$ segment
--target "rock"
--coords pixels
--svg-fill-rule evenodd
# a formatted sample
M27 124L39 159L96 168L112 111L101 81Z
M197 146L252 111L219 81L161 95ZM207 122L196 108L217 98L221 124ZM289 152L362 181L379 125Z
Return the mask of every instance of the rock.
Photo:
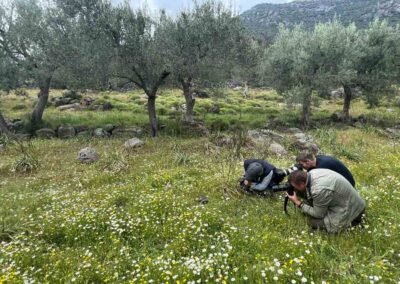
M303 133L301 132L303 131L298 128L289 128L287 131L294 134L299 133Z
M343 113L341 112L334 112L331 116L331 120L334 122L341 122L345 121L345 118Z
M81 138L86 137L90 137L92 136L92 132L88 130L83 130L85 131L82 131L78 133L77 134L76 136Z
M210 110L211 113L218 114L220 113L220 107L217 105L213 105Z
M142 133L142 129L138 128L117 128L112 131L112 136L115 137L126 137L131 137L140 136Z
M70 98L59 97L54 100L54 106L57 107L70 104L70 102L73 100Z
M23 128L24 124L22 120L20 119L12 119L9 124L10 131L11 130L19 130Z
M80 108L80 104L78 103L72 103L74 104L62 105L57 107L57 108L59 111L70 110L79 110Z
M293 143L291 144L301 151L306 151L311 152L315 154L318 153L319 149L318 145L314 142L314 139L310 136L308 136L303 133L295 133L292 137Z
M109 111L113 109L113 105L109 102L107 102L102 105L102 110L105 111Z
M391 137L396 138L400 138L400 129L396 128L387 128L385 129L386 131Z
M107 124L106 126L105 124L104 130L111 134L112 132L116 127L115 125L111 124Z
M281 142L284 140L284 136L268 129L262 129L260 130L249 130L247 134L247 136L255 142L258 143L262 143L269 144L273 142L273 141L277 141Z
M306 140L306 135L303 133L295 133L293 136L298 140Z
M287 155L287 152L285 148L281 145L276 143L272 143L269 148L270 151L275 154L279 156L282 156Z
M84 125L81 125L73 127L75 128L76 133L78 133L89 130L89 127Z
M83 97L75 91L66 89L67 90L63 90L62 95L65 98L77 99L79 100Z
M359 121L358 121L353 124L354 126L354 127L358 128L362 128L363 126L363 124Z
M204 205L205 203L206 205L209 201L209 200L207 196L200 196L197 198L197 202Z
M242 87L241 86L237 86L233 88L234 91L238 91L242 89Z
M95 149L88 147L85 148L80 150L77 157L78 161L79 161L82 163L91 163L95 162L99 160L99 156Z
M101 128L98 128L93 131L93 136L97 138L101 138L106 137L110 135L108 132Z
M125 142L124 145L124 149L126 150L130 150L135 148L140 147L145 143L141 140L135 137L135 138L130 139Z
M84 98L80 100L80 105L84 107L88 107L93 104L93 103L95 100L95 99L88 97Z
M48 139L56 137L56 132L52 129L47 128L43 128L36 131L35 134L38 138L46 138Z
M70 138L74 137L76 132L75 133L75 128L70 125L61 125L57 130L58 137L62 139Z

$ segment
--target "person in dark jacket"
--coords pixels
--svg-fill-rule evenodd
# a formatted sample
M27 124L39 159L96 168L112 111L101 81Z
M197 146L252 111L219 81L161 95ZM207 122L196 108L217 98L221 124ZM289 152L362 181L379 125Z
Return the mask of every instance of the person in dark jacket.
M297 156L296 161L301 164L303 168L307 170L308 172L314 169L327 169L331 170L340 174L347 179L354 188L355 186L355 181L353 176L349 169L339 160L335 158L330 156L320 155L315 156L315 155L311 153L304 152Z
M250 159L244 161L244 169L245 171L243 184L250 190L253 191L260 192L279 184L283 180L285 176L281 171L267 161L259 159Z

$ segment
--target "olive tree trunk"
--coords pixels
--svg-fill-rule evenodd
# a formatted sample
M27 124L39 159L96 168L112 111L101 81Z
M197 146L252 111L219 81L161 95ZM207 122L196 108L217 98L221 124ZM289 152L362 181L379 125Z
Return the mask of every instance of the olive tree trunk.
M43 82L41 82L39 87L40 89L38 95L38 101L35 106L31 117L31 121L33 125L41 124L42 120L43 114L47 104L49 96L49 92L51 80L51 77L47 77Z
M10 132L8 128L8 126L1 112L0 113L0 134L6 134L6 135L10 134Z
M150 94L152 95L148 95L148 112L151 130L151 137L156 137L158 132L157 118L156 115L156 105L155 107L156 95L154 94Z
M189 80L187 81L182 80L181 85L182 83L183 93L186 103L186 108L185 121L190 122L194 122L194 112L195 98L193 98L193 96L191 92L191 79L187 79Z
M344 96L343 113L344 119L345 121L349 121L350 119L350 113L349 115L350 106L352 98L352 91L350 86L346 85L343 86L344 90Z

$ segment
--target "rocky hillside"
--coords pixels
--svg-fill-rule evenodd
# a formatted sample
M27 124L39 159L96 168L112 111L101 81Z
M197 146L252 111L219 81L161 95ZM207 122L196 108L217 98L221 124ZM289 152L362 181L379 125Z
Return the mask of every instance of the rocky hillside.
M283 23L288 26L292 26L296 24L302 23L308 28L312 28L317 22L326 22L332 20L336 16L344 23L349 23L354 22L360 27L364 27L375 18L386 19L393 25L400 23L400 0L298 0L290 3L280 4L260 4L255 6L241 15L246 26L254 33L267 39L271 38L276 34L279 24Z

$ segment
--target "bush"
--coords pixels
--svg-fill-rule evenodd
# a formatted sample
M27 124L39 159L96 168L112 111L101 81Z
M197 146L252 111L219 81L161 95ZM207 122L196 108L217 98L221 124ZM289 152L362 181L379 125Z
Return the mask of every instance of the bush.
M28 95L28 91L27 93L26 89L22 88L19 88L15 90L15 95L18 96L22 96L27 97Z
M224 131L228 130L230 125L229 124L227 121L223 120L214 120L210 122L210 126L208 127L212 130L210 131Z
M16 160L13 167L13 171L20 173L28 173L32 172L38 168L39 166L39 162L34 156L30 154L24 153L20 158Z

